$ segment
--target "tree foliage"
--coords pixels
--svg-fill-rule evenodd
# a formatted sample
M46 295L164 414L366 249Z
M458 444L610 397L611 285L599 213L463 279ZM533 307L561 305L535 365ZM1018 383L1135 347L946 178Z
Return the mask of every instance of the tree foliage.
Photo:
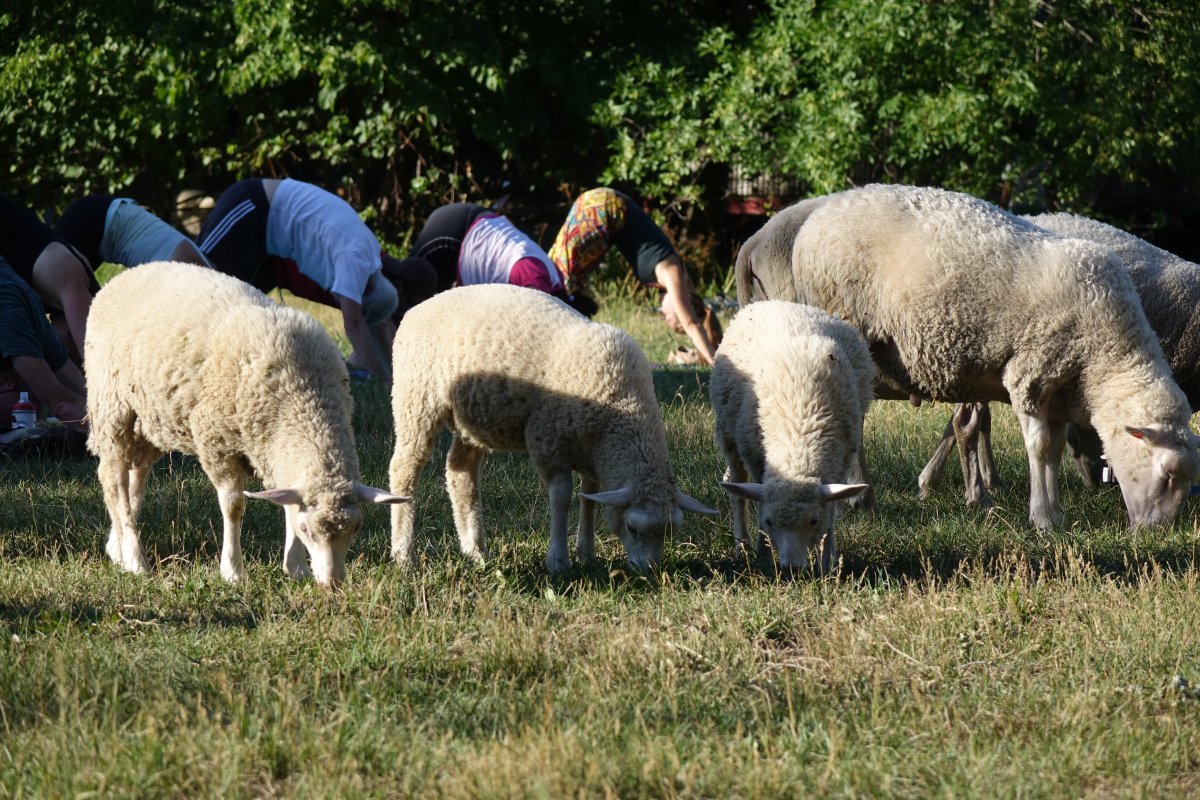
M560 210L570 191L604 180L669 203L713 206L731 169L788 182L793 192L824 192L876 180L940 184L1016 205L1104 206L1135 187L1161 213L1179 215L1172 203L1198 189L1197 107L1200 103L1200 19L1190 4L1165 0L965 1L720 0L491 0L196 0L187 4L145 0L105 3L11 0L0 12L0 139L6 190L41 208L60 207L79 193L99 189L128 193L166 213L177 190L193 186L213 191L247 175L289 175L343 188L350 200L395 233L407 230L436 205L456 199L492 199L511 188Z
M735 164L755 175L786 175L803 191L825 193L876 180L942 185L1008 203L1087 208L1112 186L1198 189L1200 145L1194 122L1200 102L1200 17L1193 4L1155 0L971 2L771 0L746 37L717 26L707 32L691 58L675 62L643 58L621 75L614 93L594 111L597 122L613 133L606 179L634 181L652 192L699 197L707 169Z

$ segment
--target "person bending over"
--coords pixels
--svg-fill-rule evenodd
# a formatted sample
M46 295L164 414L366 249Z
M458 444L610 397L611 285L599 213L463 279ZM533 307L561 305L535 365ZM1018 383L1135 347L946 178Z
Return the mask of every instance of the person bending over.
M53 414L65 423L81 426L86 410L84 378L78 367L68 357L66 349L47 319L42 301L31 287L4 260L0 258L0 428L11 427L11 410L21 391L29 391L36 400L47 405Z
M589 298L573 297L567 291L559 271L550 257L540 246L503 216L488 208L470 203L456 203L440 207L431 214L414 243L411 255L432 265L437 275L437 291L443 291L457 285L504 283L544 291L557 297L589 317L597 310Z
M586 285L589 274L599 266L608 250L615 245L643 284L660 288L662 292L662 309L668 324L689 337L705 364L712 365L721 336L719 324L696 293L681 259L669 240L652 218L625 195L611 188L601 187L584 192L574 201L549 253L559 271L565 276L568 290L575 291Z
M318 300L340 308L346 334L354 350L354 360L371 374L384 380L388 378L394 327L390 317L398 302L395 288L381 273L381 249L378 240L350 205L332 193L303 181L253 178L237 182L223 192L205 222L196 243L217 270L239 278L266 292L277 286L287 288L290 269L327 293L328 299Z
M210 267L209 261L191 239L129 198L115 198L110 194L96 193L72 201L54 225L56 233L86 257L94 268L105 262L130 267L157 261L187 262Z
M65 319L70 340L78 354L82 355L88 313L93 295L99 290L92 264L30 210L8 196L0 193L0 257L6 260L13 271L36 291L44 306L51 314Z

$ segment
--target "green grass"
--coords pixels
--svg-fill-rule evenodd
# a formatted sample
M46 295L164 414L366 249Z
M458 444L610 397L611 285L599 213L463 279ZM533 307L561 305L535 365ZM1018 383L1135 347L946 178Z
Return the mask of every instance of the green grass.
M955 462L933 499L917 501L915 480L945 421L948 407L877 403L868 417L866 444L884 514L878 519L847 511L838 522L842 564L834 577L785 581L734 560L703 369L655 372L677 477L682 489L723 512L714 520L691 515L655 578L626 574L617 540L602 533L599 560L554 577L545 574L548 501L523 457L493 456L484 469L485 522L494 559L480 570L459 559L437 453L417 492L420 567L404 572L388 562L387 512L369 508L340 595L288 581L282 573L282 514L269 504L251 504L243 540L250 579L233 587L218 576L219 519L214 492L192 458L164 459L150 480L143 535L155 570L142 578L120 572L103 554L108 523L90 459L7 461L0 470L0 797L803 797L1189 797L1200 791L1200 699L1170 686L1176 673L1200 682L1196 510L1172 530L1127 532L1119 492L1087 492L1069 467L1062 480L1069 527L1046 535L1027 527L1027 469L1014 418L996 408L997 458L1010 487L987 514L964 506ZM378 386L356 386L356 420L365 480L384 486L391 443L388 397ZM643 337L665 329L643 305L612 299L603 312ZM663 338L646 349L666 353L675 343Z

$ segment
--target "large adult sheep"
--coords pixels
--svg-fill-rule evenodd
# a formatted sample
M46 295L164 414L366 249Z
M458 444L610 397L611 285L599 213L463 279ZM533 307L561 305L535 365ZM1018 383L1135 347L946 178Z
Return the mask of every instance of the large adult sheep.
M166 451L195 455L216 489L223 519L222 576L232 582L245 576L239 539L247 496L283 505L286 513L284 568L296 580L310 574L300 544L308 551L317 583L335 586L343 577L346 548L362 523L362 502L395 503L407 500L361 484L351 424L352 404L344 362L330 337L311 316L280 306L246 283L199 266L158 261L117 275L100 290L91 307L85 357L90 424L89 447L100 458L98 472L112 526L106 550L113 561L136 573L148 570L136 525L149 469ZM255 472L269 489L244 493L245 479Z
M406 315L395 337L393 399L397 446L391 464L391 485L397 493L411 491L443 425L454 433L446 463L446 479L462 553L481 563L486 556L478 473L485 454L495 451L527 452L538 475L550 490L551 540L546 565L552 573L568 568L567 521L574 471L582 475L581 511L575 552L582 558L594 558L594 503L606 504L610 528L622 540L631 565L642 570L656 564L668 532L681 526L683 510L716 513L676 489L667 454L666 438L648 363L637 344L618 328L590 321L551 296L513 286L483 285L457 288L418 305ZM392 518L392 550L397 562L408 563L412 557L414 514L410 507L394 507Z
M1101 245L1127 269L1140 298L1146 317L1159 339L1165 358L1193 411L1200 408L1200 316L1195 313L1200 304L1200 266L1159 248L1136 236L1096 220L1067 213L1048 213L1024 217L1040 227L1060 236L1087 240ZM1085 484L1092 488L1100 482L1102 444L1094 429L1085 425L1071 425L1068 430L1067 441ZM980 467L966 471L967 499L987 497L985 488L992 488L996 479L986 480L987 473L996 474L989 447L976 445L967 438L965 451L959 451L965 464L976 456ZM924 496L940 476L954 440L945 435L923 473L920 484ZM985 426L988 412L985 404L980 408L954 410L957 416L978 416Z
M860 495L868 484L842 484L853 471L862 443L863 421L872 398L874 369L865 341L854 328L821 309L783 301L763 301L744 307L731 323L717 355L710 382L710 395L716 419L715 438L728 466L722 486L732 495L734 538L739 551L748 546L745 500L759 502L758 528L767 535L783 569L804 569L811 550L819 550L821 571L828 571L836 552L833 528L838 500Z
M1189 405L1171 375L1127 272L1099 245L1060 237L974 197L933 188L873 185L828 196L808 217L795 236L792 266L797 299L839 315L864 333L879 371L889 383L916 397L959 402L1010 401L1020 421L1031 466L1030 520L1041 529L1062 523L1056 476L1068 422L1090 423L1098 432L1121 487L1132 524L1161 524L1176 519L1197 466L1196 437L1188 430Z

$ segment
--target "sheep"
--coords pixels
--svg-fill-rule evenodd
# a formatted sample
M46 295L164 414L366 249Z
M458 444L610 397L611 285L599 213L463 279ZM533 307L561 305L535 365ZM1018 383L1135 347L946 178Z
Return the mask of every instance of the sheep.
M312 574L322 586L335 586L343 579L346 548L362 523L360 503L400 503L408 500L362 484L351 426L352 403L346 367L334 342L311 316L279 305L245 282L196 265L156 261L118 274L99 291L91 307L85 350L90 451L99 457L98 474L112 526L106 550L112 560L133 573L148 571L136 525L149 469L165 452L178 451L196 456L217 492L223 520L221 576L231 582L245 578L239 538L247 497L263 499L284 506L286 523L283 569L295 580ZM244 493L245 480L253 471L268 489ZM298 544L307 549L312 562L311 573Z
M594 559L594 503L605 504L610 528L622 541L631 566L643 571L656 565L668 531L680 527L683 512L717 513L677 490L667 456L666 438L648 362L636 343L619 328L592 322L551 296L510 285L478 285L456 288L415 306L402 321L395 340L393 394L396 446L390 467L391 485L397 493L411 492L443 424L454 434L446 462L446 481L462 553L479 564L486 558L479 485L480 465L487 452L527 452L536 472L549 489L551 520L547 570L557 573L568 568L567 525L573 470L582 476L581 506L575 553L581 558ZM410 507L392 508L392 553L400 565L412 562L414 515Z
M868 484L841 484L853 470L862 443L863 421L872 397L874 367L864 339L853 327L821 309L784 301L763 301L747 306L734 318L718 351L710 382L711 401L716 417L715 440L728 465L722 486L731 494L735 546L740 553L748 547L745 500L759 503L759 527L767 535L783 569L800 570L807 566L809 549L820 549L820 572L828 572L836 553L833 528L838 500L862 494ZM760 536L760 553L766 549Z
M1032 223L1059 236L1088 240L1104 246L1128 271L1141 300L1146 317L1159 338L1162 349L1176 381L1185 394L1193 411L1200 407L1200 318L1194 312L1200 302L1200 266L1159 248L1136 236L1096 220L1065 213L1047 213L1024 217ZM1067 432L1067 442L1085 485L1093 489L1101 482L1102 446L1093 428L1082 425L1070 425ZM978 485L982 475L986 488L995 488L999 478L986 479L986 474L995 472L989 446L979 447L966 438L969 452L959 451L964 463L970 468L965 474L968 499L988 495ZM946 434L923 472L920 483L923 497L927 495L940 476L953 441ZM955 415L976 414L986 423L988 415L986 405L965 412L956 408ZM977 458L978 468L969 467L973 457Z
M975 197L928 187L873 185L825 197L800 227L793 244L792 275L797 299L839 315L865 335L879 372L891 386L916 397L961 402L1010 401L1021 425L1031 468L1030 520L1038 529L1058 526L1064 521L1056 482L1067 422L1090 423L1097 430L1121 486L1131 525L1166 523L1177 518L1198 465L1187 399L1175 383L1126 271L1097 244L1058 237Z

